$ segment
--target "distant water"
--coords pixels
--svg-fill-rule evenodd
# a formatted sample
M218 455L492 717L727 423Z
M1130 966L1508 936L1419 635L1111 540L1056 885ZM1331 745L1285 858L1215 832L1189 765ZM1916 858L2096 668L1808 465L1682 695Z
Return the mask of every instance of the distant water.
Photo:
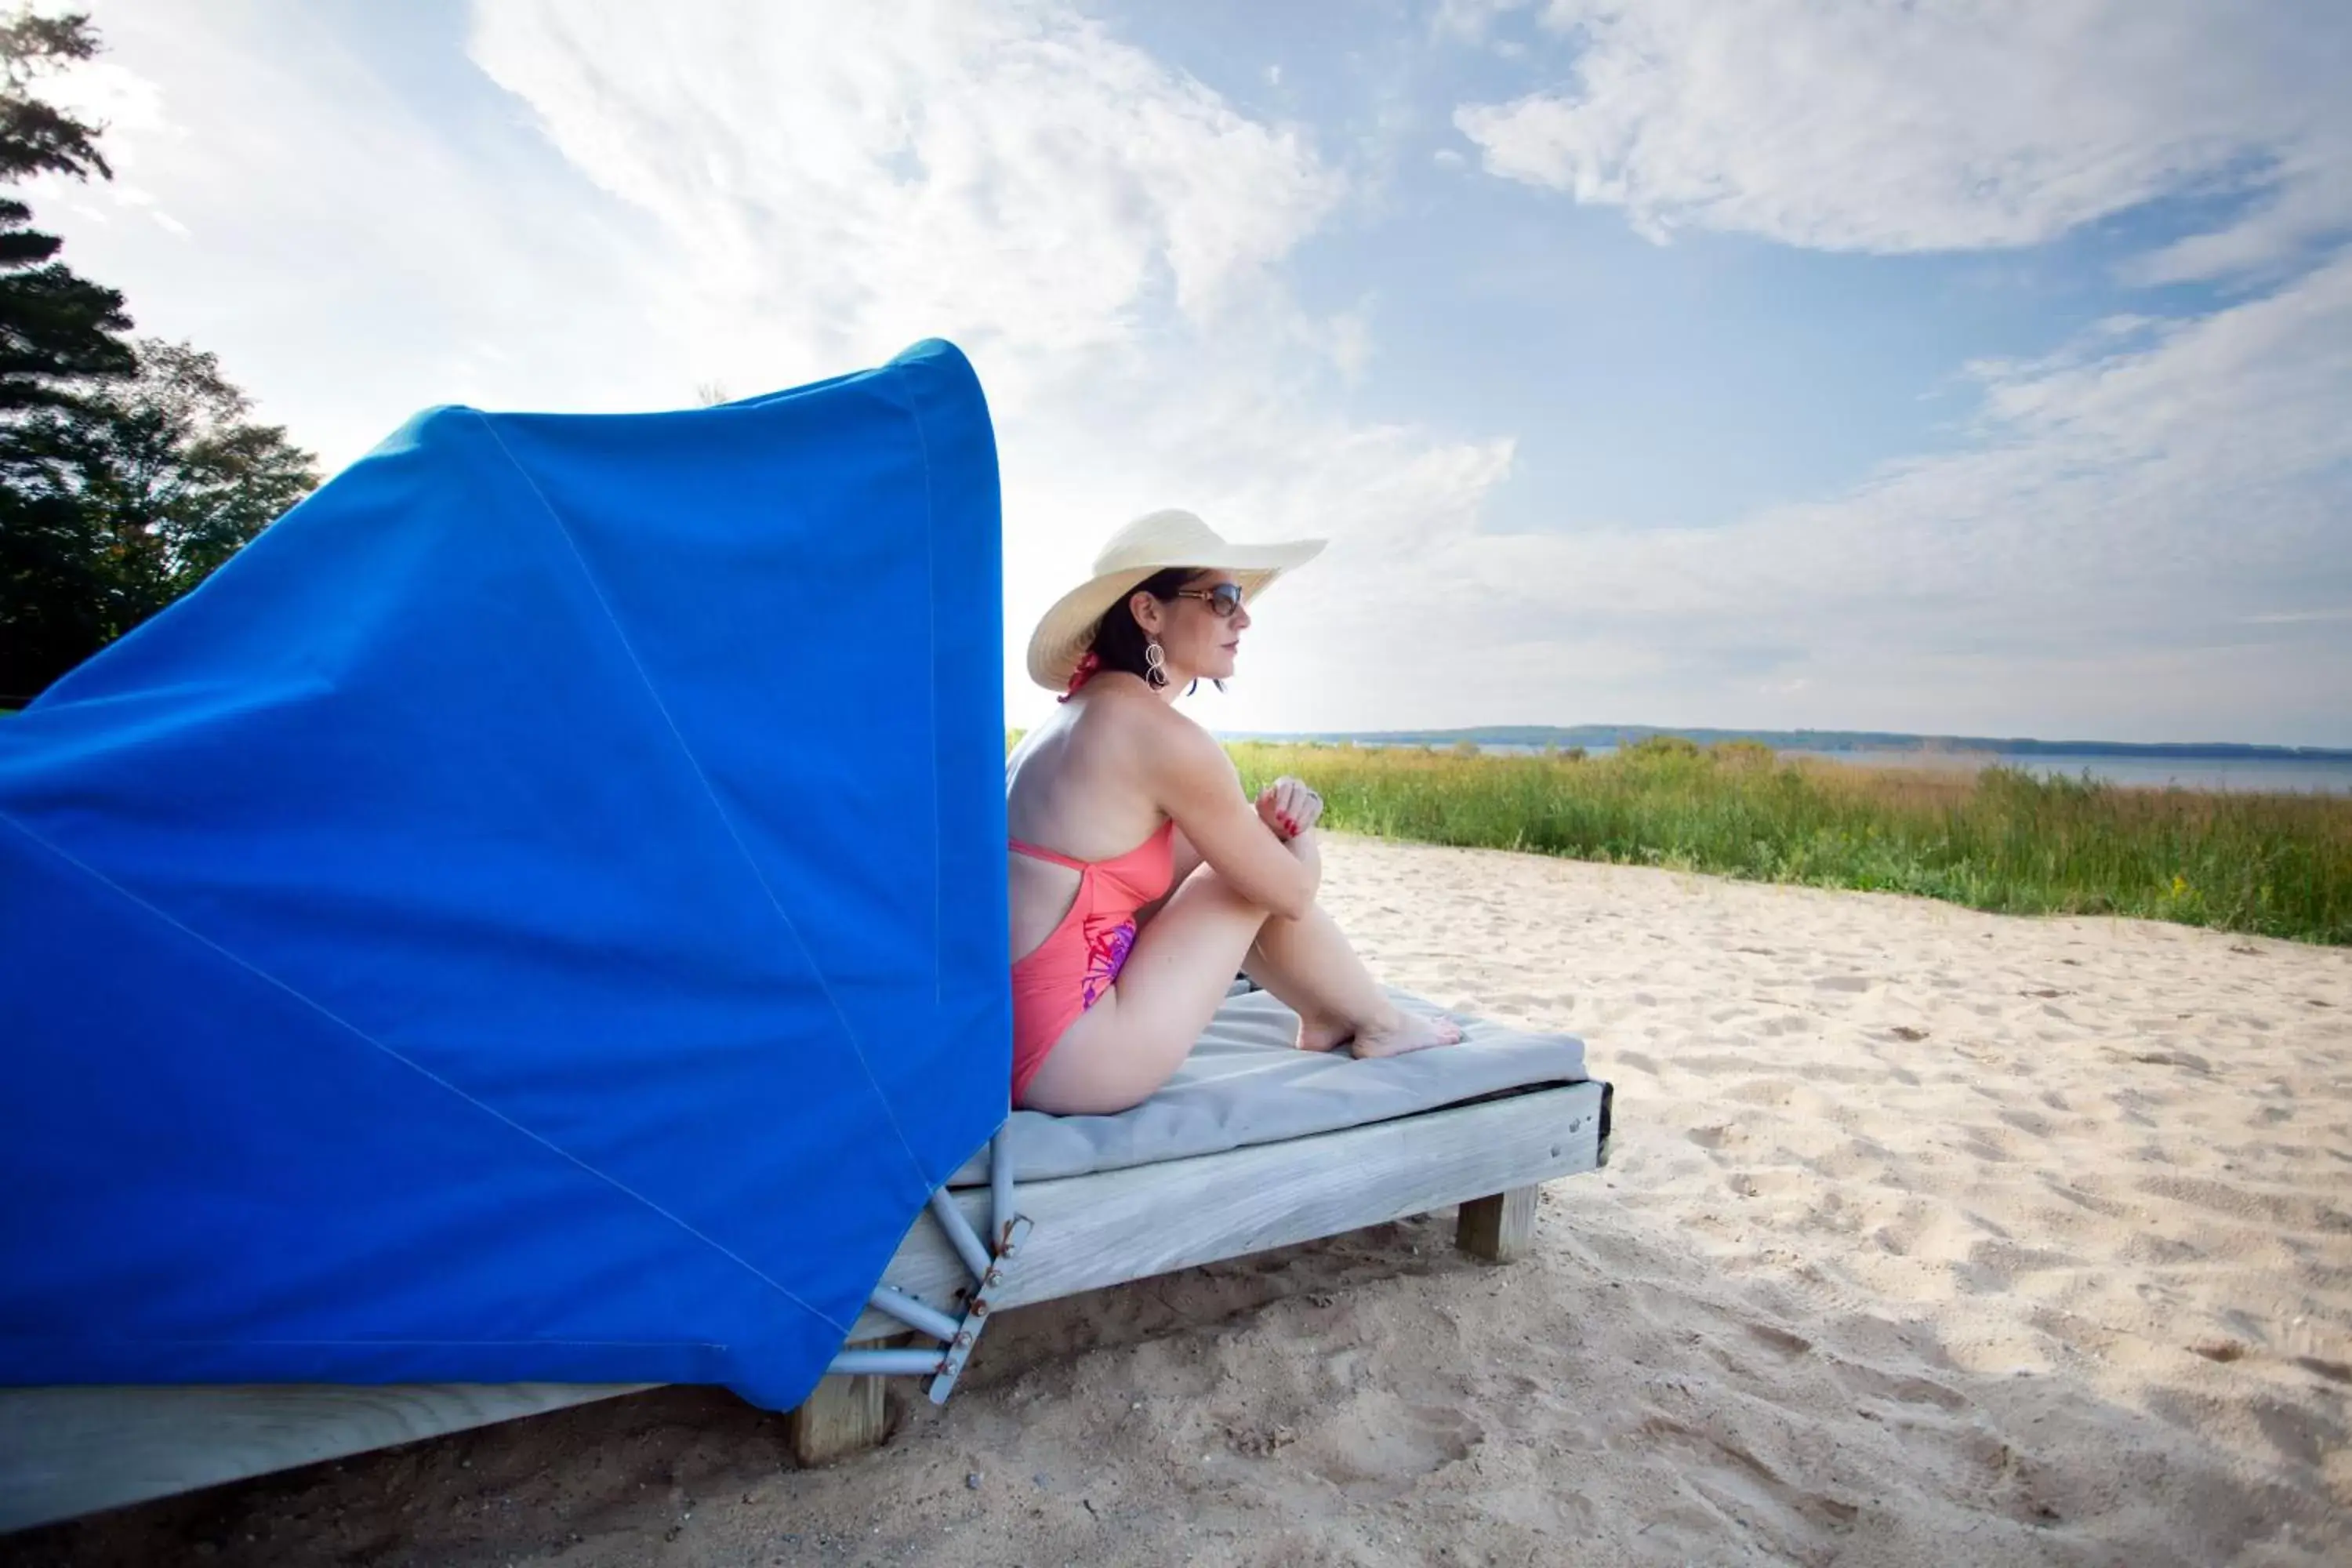
M1992 763L2043 777L2091 778L2119 784L2245 793L2315 793L2352 794L2352 762L2315 759L2214 757L2183 758L2092 755L2061 753L1959 758L1916 752L1853 752L1821 754L1854 765L1941 767Z
M2023 755L1953 754L1915 751L1853 751L1837 752L1783 752L1781 755L1811 755L1850 765L1951 771L1996 763L2041 776L2083 777L2126 785L2249 793L2352 794L2352 761L2280 758L2159 758L2059 753ZM1480 749L1491 754L1533 754L1543 748L1488 744ZM1588 756L1606 755L1615 747L1586 747Z

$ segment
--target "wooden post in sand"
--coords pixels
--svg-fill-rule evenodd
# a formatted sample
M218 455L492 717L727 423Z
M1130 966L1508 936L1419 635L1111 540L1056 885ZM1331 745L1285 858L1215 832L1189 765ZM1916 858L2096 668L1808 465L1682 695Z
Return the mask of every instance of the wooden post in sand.
M1458 1210L1456 1248L1473 1257L1495 1263L1509 1263L1524 1256L1531 1246L1540 1187L1532 1185L1510 1189L1500 1194L1463 1203Z
M877 1375L824 1376L807 1401L791 1412L787 1418L787 1440L797 1462L804 1468L823 1465L881 1445L886 1436L885 1379Z

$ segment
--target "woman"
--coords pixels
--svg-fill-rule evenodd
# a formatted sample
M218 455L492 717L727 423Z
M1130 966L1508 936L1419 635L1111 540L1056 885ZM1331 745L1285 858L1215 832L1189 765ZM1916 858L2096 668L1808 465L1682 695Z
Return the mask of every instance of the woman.
M1115 1113L1142 1101L1171 1077L1219 1005L1238 967L1300 1015L1299 1047L1323 1051L1349 1043L1359 1057L1391 1055L1458 1041L1458 1028L1396 1008L1318 903L1319 797L1297 780L1284 777L1250 802L1221 745L1171 704L1198 680L1230 677L1253 601L1280 573L1320 552L1322 541L1265 546L1230 545L1191 513L1162 510L1127 526L1105 546L1091 580L1063 597L1041 621L1027 649L1031 678L1064 697L1056 714L1025 737L1007 761L1016 1105L1063 1114Z

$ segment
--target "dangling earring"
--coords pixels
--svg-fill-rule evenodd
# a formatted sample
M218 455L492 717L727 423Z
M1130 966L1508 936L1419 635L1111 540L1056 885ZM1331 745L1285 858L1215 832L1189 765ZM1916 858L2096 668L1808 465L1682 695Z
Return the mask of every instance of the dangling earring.
M1171 680L1166 671L1164 652L1157 640L1148 641L1144 653L1147 668L1146 678L1150 686L1156 689L1164 689Z

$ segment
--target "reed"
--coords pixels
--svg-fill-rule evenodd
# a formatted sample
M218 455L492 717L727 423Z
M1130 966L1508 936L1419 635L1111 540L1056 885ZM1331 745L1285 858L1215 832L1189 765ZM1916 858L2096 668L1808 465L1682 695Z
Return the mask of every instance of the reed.
M1815 886L1909 892L1996 912L2128 915L2328 943L2352 944L2352 798L2142 788L2037 776L2001 767L1935 773L1782 758L1753 742L1703 748L1675 737L1658 737L1607 757L1487 755L1414 750L1236 742L1227 749L1252 792L1282 773L1302 777L1325 796L1328 826L1381 837L1526 851Z

